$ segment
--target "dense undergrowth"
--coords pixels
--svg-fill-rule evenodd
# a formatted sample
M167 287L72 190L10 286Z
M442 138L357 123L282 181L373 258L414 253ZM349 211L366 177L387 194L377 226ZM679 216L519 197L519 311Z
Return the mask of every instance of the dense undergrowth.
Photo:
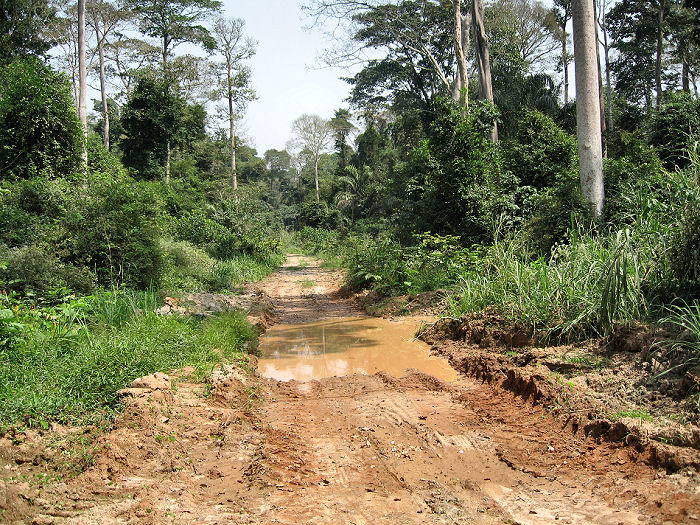
M688 170L650 174L645 181L629 180L615 190L609 205L614 211L602 224L583 226L572 214L566 235L553 246L548 254L543 254L527 225L515 231L494 230L493 243L463 247L457 237L426 234L417 235L409 246L403 245L389 235L377 236L354 232L343 235L333 231L305 229L296 234L295 241L303 249L340 262L347 270L346 286L355 290L370 288L386 295L394 295L444 289L448 304L447 316L457 317L491 307L513 322L529 327L546 341L578 341L588 337L608 335L617 325L633 322L673 321L685 315L686 323L674 323L691 331L695 328L695 339L700 338L696 325L686 319L697 318L698 276L697 211L700 207L700 190L696 159Z
M51 421L82 423L110 419L120 406L116 391L129 385L136 377L193 365L201 376L217 362L232 360L245 361L257 335L241 312L205 318L155 314L166 296L179 296L195 292L230 293L271 273L283 260L280 223L253 196L241 191L236 197L226 183L197 171L169 185L159 181L139 181L126 173L117 158L93 142L88 174L0 180L0 429L12 425L46 425Z

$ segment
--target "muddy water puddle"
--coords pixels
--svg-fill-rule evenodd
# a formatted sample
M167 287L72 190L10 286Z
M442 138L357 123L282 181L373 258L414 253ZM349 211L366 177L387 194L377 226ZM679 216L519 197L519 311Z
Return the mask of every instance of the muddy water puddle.
M456 373L443 358L431 355L428 345L412 338L421 321L415 319L394 321L385 319L357 317L353 318L336 318L301 324L278 324L268 330L261 339L260 348L262 356L259 360L258 369L260 375L281 381L297 380L303 381L355 374L372 374L382 370L398 377L403 376L407 368L413 368L447 381L454 381Z

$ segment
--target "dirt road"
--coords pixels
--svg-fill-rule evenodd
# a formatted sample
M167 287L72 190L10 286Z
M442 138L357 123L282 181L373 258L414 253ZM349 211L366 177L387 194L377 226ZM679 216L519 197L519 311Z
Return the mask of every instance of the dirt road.
M669 475L635 462L626 447L598 444L575 435L543 409L494 387L464 377L448 384L416 371L399 379L383 373L324 379L307 383L269 381L230 367L215 373L206 388L188 380L187 370L173 377L173 388L152 377L133 398L112 432L102 438L94 466L78 478L56 486L34 502L34 523L352 523L356 524L451 523L579 523L614 524L699 522L700 498L683 474ZM304 322L329 317L361 315L353 300L338 296L340 274L319 268L315 260L291 256L286 266L258 286L274 303L276 322Z

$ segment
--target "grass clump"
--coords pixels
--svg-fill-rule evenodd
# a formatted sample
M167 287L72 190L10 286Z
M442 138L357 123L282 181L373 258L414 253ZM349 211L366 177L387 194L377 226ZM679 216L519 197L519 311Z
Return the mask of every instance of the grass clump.
M244 359L257 334L247 321L243 313L227 313L217 317L201 319L193 317L163 316L153 313L154 294L117 291L71 301L54 307L32 308L18 306L15 311L16 322L22 326L20 333L0 351L0 424L7 425L22 423L30 425L45 425L50 419L65 423L78 423L103 419L110 416L118 407L117 391L128 386L134 378L160 371L168 371L186 366L195 366L201 375L223 359Z
M164 255L166 269L162 281L164 289L170 292L176 291L199 292L216 292L229 290L236 286L250 282L255 282L272 273L284 260L284 256L275 252L270 252L258 254L238 253L226 259L220 260L213 258L203 249L197 247L186 241L175 241L171 239L161 239L160 245Z

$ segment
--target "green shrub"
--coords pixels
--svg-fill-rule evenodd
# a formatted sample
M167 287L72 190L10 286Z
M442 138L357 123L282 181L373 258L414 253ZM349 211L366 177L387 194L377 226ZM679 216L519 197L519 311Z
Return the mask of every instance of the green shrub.
M17 60L0 70L0 174L0 178L16 177L27 178L39 175L51 177L70 174L79 166L82 134L67 80L64 75L55 72L38 58L31 57Z
M142 289L158 284L161 270L161 255L158 245L159 233L156 224L158 204L151 186L147 183L134 181L127 177L120 179L95 177L77 191L74 206L61 221L62 233L58 242L65 253L64 259L76 266L95 268L99 282L108 286L124 283Z
M672 169L676 167L683 168L687 167L690 162L688 151L694 140L697 140L697 134L700 129L700 101L690 93L679 92L677 93L665 93L661 106L652 111L648 124L649 142L658 149L661 158L667 168Z
M409 196L413 206L401 219L400 227L405 228L410 224L414 231L430 231L442 234L458 235L466 245L491 241L498 223L510 227L515 223L517 212L514 198L516 182L512 175L503 170L500 149L489 138L490 130L498 114L493 106L486 104L473 104L467 116L451 101L444 100L438 104L435 117L429 129L428 139L418 148L414 150L409 161L401 168L403 183L408 188L415 188Z
M306 201L302 204L297 217L297 228L302 228L307 227L323 229L334 229L340 226L342 222L342 215L340 211L335 208L331 207L325 202Z
M518 122L517 132L504 146L504 168L508 170L515 175L520 186L530 186L538 190L554 187L560 184L565 184L577 179L577 144L575 138L559 128L551 118L537 111L527 111Z
M377 239L367 237L357 238L346 249L346 258L344 263L348 270L346 282L351 289L371 288L387 295L423 292L451 286L459 282L465 274L475 271L479 268L480 248L469 249L461 246L457 236L443 236L426 233L416 236L416 243L412 246L403 246L385 235Z

